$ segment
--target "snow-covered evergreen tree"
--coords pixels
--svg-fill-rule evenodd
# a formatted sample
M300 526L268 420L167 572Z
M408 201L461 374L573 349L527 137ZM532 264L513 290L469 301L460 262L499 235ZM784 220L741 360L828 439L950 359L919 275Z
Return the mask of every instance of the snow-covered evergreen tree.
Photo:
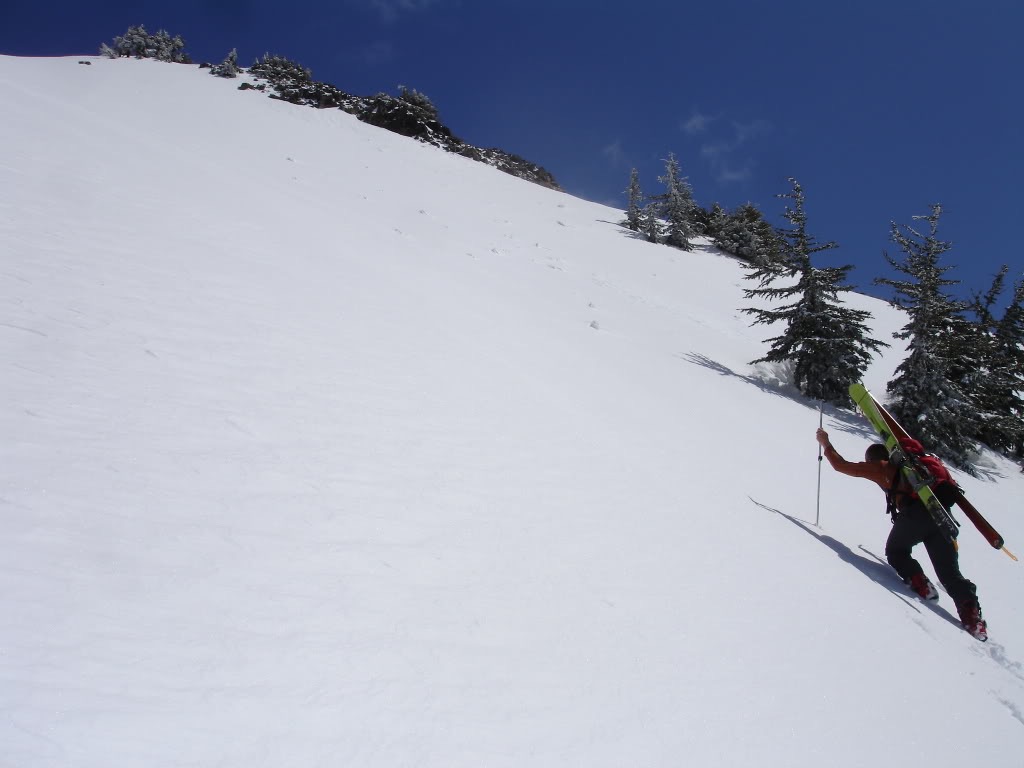
M976 343L984 352L984 358L976 384L976 389L970 393L977 406L979 422L974 437L995 450L1019 456L1024 452L1024 278L1016 283L1011 301L1000 320L996 320L992 309L1004 286L1009 267L1004 266L994 279L992 287L984 297L976 297L970 306L978 319L979 334Z
M153 58L166 62L185 63L189 61L184 51L185 44L183 39L179 36L171 36L166 30L160 29L152 38L150 42Z
M140 58L145 56L148 45L147 41L149 36L142 24L135 26L130 26L124 35L115 36L113 48L119 56L135 56Z
M637 169L633 168L631 171L629 185L625 192L628 198L628 202L625 221L622 224L629 229L638 233L641 230L643 222L643 195L639 181L639 175Z
M159 30L155 35L146 32L144 25L130 26L124 35L114 37L114 47L101 47L101 53L109 56L112 51L117 56L134 56L138 58L155 58L162 61L178 63L192 63L185 49L185 43L181 36L172 36L165 30Z
M237 63L238 58L237 49L233 49L221 64L211 67L211 74L226 78L233 78L237 77L239 70Z
M656 243L660 243L664 227L663 223L659 216L660 206L657 202L650 202L643 208L641 219L641 230L649 242Z
M778 237L774 229L754 204L748 202L740 206L734 211L728 214L723 214L723 219L714 236L714 243L723 250L753 263L769 261L777 256L779 249Z
M293 87L299 84L311 84L313 80L311 70L294 61L283 56L266 53L262 59L257 58L248 71L273 84L285 87Z
M951 377L971 400L976 414L976 420L970 437L998 450L1004 414L1000 412L999 404L1006 382L996 352L997 345L995 336L997 321L994 315L994 307L1005 286L1008 267L1004 266L994 278L991 287L983 296L975 294L967 307L974 316L973 323L964 319L959 325L960 334L952 349Z
M894 269L910 279L877 278L875 283L892 287L897 292L892 304L906 311L909 322L893 337L908 341L908 355L897 369L897 375L888 385L893 415L930 450L940 454L961 468L970 471L968 454L974 448L969 435L976 430L977 414L971 399L962 390L956 380L956 368L963 366L962 347L957 344L958 335L964 332L963 303L949 296L944 289L959 282L942 276L952 267L940 265L940 256L951 248L951 243L938 239L937 232L942 210L941 205L934 204L929 215L912 217L929 223L928 233L924 234L909 226L891 223L891 239L903 250L904 260L898 261L886 253L885 258Z
M1004 385L997 408L1006 415L1000 447L1015 454L1018 459L1024 458L1024 276L1015 283L1013 297L996 328L995 338L996 342L995 365L1001 376Z
M728 215L719 203L714 202L708 211L698 213L703 213L701 222L703 233L714 242L718 245L718 240L722 233L728 222Z
M679 164L674 155L670 154L666 162L666 175L658 179L666 188L666 192L656 197L660 204L660 214L666 223L664 243L688 251L693 250L692 239L701 233L696 224L696 205L694 201L691 187L685 178L681 176Z
M414 89L410 89L403 85L399 85L400 99L405 102L412 105L417 108L424 111L425 117L429 120L439 120L439 114L438 109L430 98L424 94L419 92Z
M781 254L779 258L766 258L751 265L746 278L758 281L758 288L744 290L746 298L796 299L790 303L775 309L749 307L742 310L755 316L754 324L785 323L783 334L767 340L770 345L768 353L754 362L793 362L793 384L806 396L841 406L849 405L848 387L851 383L860 380L873 355L885 344L871 338L865 321L871 317L870 313L845 306L840 299L840 294L854 289L844 283L852 266L817 268L812 265L811 255L837 247L834 242L820 244L807 232L803 190L795 179L790 179L793 191L779 196L793 200L792 208L787 205L784 215L792 228L779 231ZM794 284L777 287L778 280L797 278Z

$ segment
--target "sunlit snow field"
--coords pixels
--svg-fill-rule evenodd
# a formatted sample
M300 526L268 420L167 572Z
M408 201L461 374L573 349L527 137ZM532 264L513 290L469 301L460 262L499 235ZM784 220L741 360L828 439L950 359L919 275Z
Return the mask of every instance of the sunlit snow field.
M0 766L18 768L175 766L441 768L928 765L1020 768L1024 756L1024 566L996 551L964 520L961 568L977 585L992 639L983 645L962 632L948 596L924 606L881 561L889 523L879 489L823 468L817 528L817 407L784 384L784 371L752 365L771 329L749 327L741 265L704 243L692 254L643 242L616 225L623 212L557 193L362 123L347 114L291 106L189 66L130 60L0 58ZM1022 556L1024 479L1017 466L985 453L979 478L957 475L969 497ZM826 408L823 420L841 454L858 459L872 436L859 415ZM874 298L855 296L883 341L902 325L901 314ZM880 397L903 353L899 341L871 366L865 382Z

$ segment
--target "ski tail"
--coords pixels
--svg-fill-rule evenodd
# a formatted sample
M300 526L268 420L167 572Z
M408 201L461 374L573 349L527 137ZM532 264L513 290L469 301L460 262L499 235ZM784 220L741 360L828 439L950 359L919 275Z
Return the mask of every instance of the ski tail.
M993 548L1001 550L1014 561L1018 561L1017 556L1007 549L1003 538L964 495L957 487L956 504Z
M1002 549L1005 543L1002 537L980 513L966 498L958 488L956 491L956 504L963 512L966 517L971 521L986 540L990 543L993 548Z

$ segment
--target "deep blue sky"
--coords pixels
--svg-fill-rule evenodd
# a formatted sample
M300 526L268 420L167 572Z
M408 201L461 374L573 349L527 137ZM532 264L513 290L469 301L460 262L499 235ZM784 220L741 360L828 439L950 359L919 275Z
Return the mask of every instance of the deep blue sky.
M183 35L193 59L219 61L234 47L245 65L266 52L283 54L311 68L314 77L357 95L392 92L400 83L431 96L451 130L471 143L508 149L548 168L568 193L623 207L630 168L638 168L645 191L656 191L666 155L675 152L700 204L730 207L752 200L778 225L789 175L804 185L811 233L841 245L829 263L855 263L854 280L863 291L882 295L869 284L876 276L892 276L881 251L899 252L888 240L890 219L904 224L940 201L945 210L939 235L955 243L947 258L966 295L984 291L1001 264L1008 263L1014 280L1024 273L1024 252L1016 235L1022 204L1019 181L1024 175L1024 44L1024 2L992 0L972 5L956 0L867 0L858 3L718 0L714 2L593 2L546 0L337 0L333 2L214 0L72 2L59 0L48 3L4 3L0 8L0 54L55 55L90 53L134 23Z

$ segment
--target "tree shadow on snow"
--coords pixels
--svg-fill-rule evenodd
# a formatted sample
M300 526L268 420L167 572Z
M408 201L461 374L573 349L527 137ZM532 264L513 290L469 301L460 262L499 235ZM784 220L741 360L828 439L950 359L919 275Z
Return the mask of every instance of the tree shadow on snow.
M851 434L873 442L877 440L876 433L859 414L854 411L840 408L830 404L810 400L792 385L778 386L754 376L739 374L728 367L699 353L687 353L676 356L693 364L701 366L721 375L735 378L757 387L761 391L774 396L784 398L814 411L821 409L823 414L830 420L829 429Z
M786 399L815 411L821 407L824 413L835 422L840 430L856 434L873 435L873 431L863 424L863 420L856 413L827 404L823 404L809 399L792 385L777 385L755 376L737 373L727 366L699 353L692 352L677 355L680 359L705 368L720 375L734 378L756 387L767 394Z
M693 364L698 365L723 376L732 377L757 387L765 393L797 402L804 405L808 405L808 401L794 388L782 388L774 386L756 377L739 374L723 364L709 358L702 354L692 352L676 356Z
M779 510L768 506L748 496L755 505L781 516L832 550L843 561L851 565L874 582L885 589L915 611L921 613L922 603L938 616L948 621L959 629L960 625L948 612L942 609L934 602L923 603L907 596L907 588L888 564L876 555L862 546L861 550L871 556L864 557L856 553L843 543L815 529L811 523L798 519Z

